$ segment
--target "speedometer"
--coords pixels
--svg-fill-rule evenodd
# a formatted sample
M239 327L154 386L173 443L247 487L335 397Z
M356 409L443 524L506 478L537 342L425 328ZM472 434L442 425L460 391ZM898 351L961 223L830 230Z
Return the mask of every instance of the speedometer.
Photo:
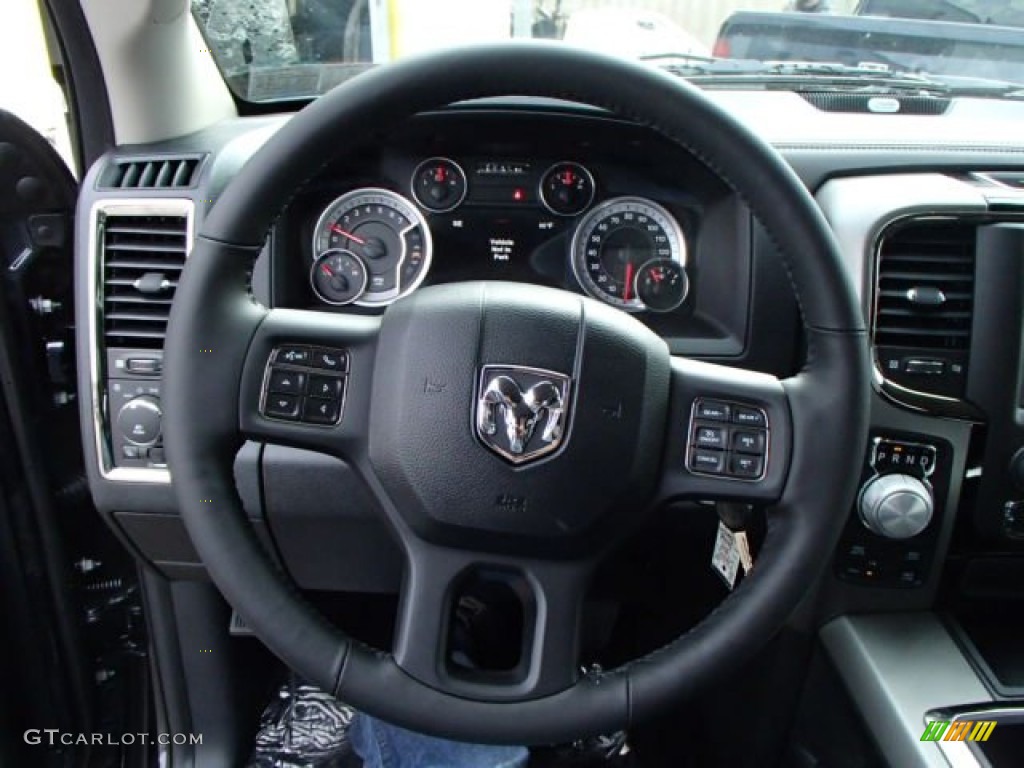
M424 281L430 265L432 248L430 232L424 219L416 207L404 197L386 189L364 188L347 193L330 204L317 221L313 239L313 260L317 260L327 251L342 250L354 254L367 270L365 289L353 303L366 306L382 306L390 303L414 290Z
M642 311L647 307L636 292L636 276L641 267L653 259L669 259L685 267L687 255L685 238L678 222L667 210L652 201L636 197L621 197L605 201L590 211L580 223L573 237L571 249L572 265L576 278L587 293L610 304L629 311Z

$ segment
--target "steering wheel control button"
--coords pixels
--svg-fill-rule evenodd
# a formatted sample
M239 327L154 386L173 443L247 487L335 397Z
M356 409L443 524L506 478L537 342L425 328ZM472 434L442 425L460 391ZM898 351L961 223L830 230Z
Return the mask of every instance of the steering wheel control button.
M732 418L733 422L744 426L763 427L767 426L767 419L765 413L759 409L740 406L734 407Z
M268 395L265 405L265 414L274 418L293 420L298 419L300 408L300 399L297 395L283 394L272 394Z
M758 479L763 472L763 459L758 456L737 453L732 455L730 462L730 475L743 478Z
M302 420L308 423L324 425L332 425L338 422L340 415L340 399L327 399L316 397L306 397L303 402L302 413Z
M765 451L765 433L762 431L740 430L733 431L732 444L732 450L739 452L758 455L763 455Z
M307 374L300 371L296 371L288 369L272 369L268 383L268 389L271 393L290 394L301 394L304 392L307 378Z
M729 421L731 416L731 410L728 404L712 400L698 400L695 412L695 416L698 420L711 421Z
M309 381L308 394L312 397L336 400L340 399L343 391L343 382L342 377L315 374L310 376Z
M711 399L699 398L693 404L689 435L687 469L696 474L722 475L733 480L758 481L765 477L769 439L767 414L762 408ZM744 426L728 427L723 422Z
M297 346L283 346L276 349L274 360L278 363L299 366L309 366L311 363L312 352L309 347Z
M727 431L724 427L704 426L697 427L695 442L699 447L711 448L723 450L727 447Z
M721 451L697 449L691 453L690 465L691 469L699 472L715 474L720 474L724 471L726 454Z
M282 345L275 349L268 363L261 412L266 417L291 421L299 421L320 426L333 426L339 422L342 414L349 361L349 352L343 349L297 345Z
M328 371L340 372L344 372L348 370L348 355L344 350L340 350L324 348L317 348L313 350L311 362L310 363L313 367Z

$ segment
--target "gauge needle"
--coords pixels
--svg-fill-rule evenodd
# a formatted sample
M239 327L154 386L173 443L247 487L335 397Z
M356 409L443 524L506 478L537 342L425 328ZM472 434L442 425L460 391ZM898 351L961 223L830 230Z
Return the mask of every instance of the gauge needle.
M363 239L343 229L337 225L333 225L329 228L334 232L343 236L360 245L365 245L366 241Z
M626 263L625 278L625 283L623 295L623 299L627 301L631 300L632 286L634 274L634 266L632 260Z
M328 265L324 264L321 267L322 272L326 275L330 277L334 276L333 272Z

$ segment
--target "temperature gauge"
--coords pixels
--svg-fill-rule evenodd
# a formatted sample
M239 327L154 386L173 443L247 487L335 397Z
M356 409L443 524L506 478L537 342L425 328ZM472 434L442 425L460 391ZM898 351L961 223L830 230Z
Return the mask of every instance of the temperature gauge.
M646 309L655 312L669 312L680 306L686 298L689 288L688 279L683 265L674 260L666 258L657 258L644 263L637 272L635 280L635 293Z
M542 177L540 187L540 198L545 207L555 215L574 216L585 210L593 201L595 193L595 183L592 175L584 166L573 162L560 162L548 169Z
M452 160L442 157L435 157L422 162L414 172L412 182L412 193L419 204L432 212L441 213L453 210L464 200L467 190L467 183L465 174L460 166Z
M311 274L311 283L314 291L321 300L328 304L338 306L350 304L358 299L366 290L368 279L367 269L362 260L350 251L342 249L332 249L321 254L314 263Z

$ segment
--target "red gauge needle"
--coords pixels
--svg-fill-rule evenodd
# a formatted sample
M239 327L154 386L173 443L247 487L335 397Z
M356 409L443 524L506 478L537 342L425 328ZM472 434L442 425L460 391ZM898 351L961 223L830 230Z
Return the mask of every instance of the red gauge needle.
M330 277L334 276L333 272L328 265L324 264L321 267L322 272L326 275Z
M651 275L655 282L659 282L659 283L663 280L665 276L663 272L659 270L652 270Z
M625 285L623 295L623 299L627 301L631 300L632 288L634 273L634 266L631 261L626 263L625 278Z
M367 241L343 229L337 225L333 225L329 228L334 232L347 238L360 245L365 245Z

